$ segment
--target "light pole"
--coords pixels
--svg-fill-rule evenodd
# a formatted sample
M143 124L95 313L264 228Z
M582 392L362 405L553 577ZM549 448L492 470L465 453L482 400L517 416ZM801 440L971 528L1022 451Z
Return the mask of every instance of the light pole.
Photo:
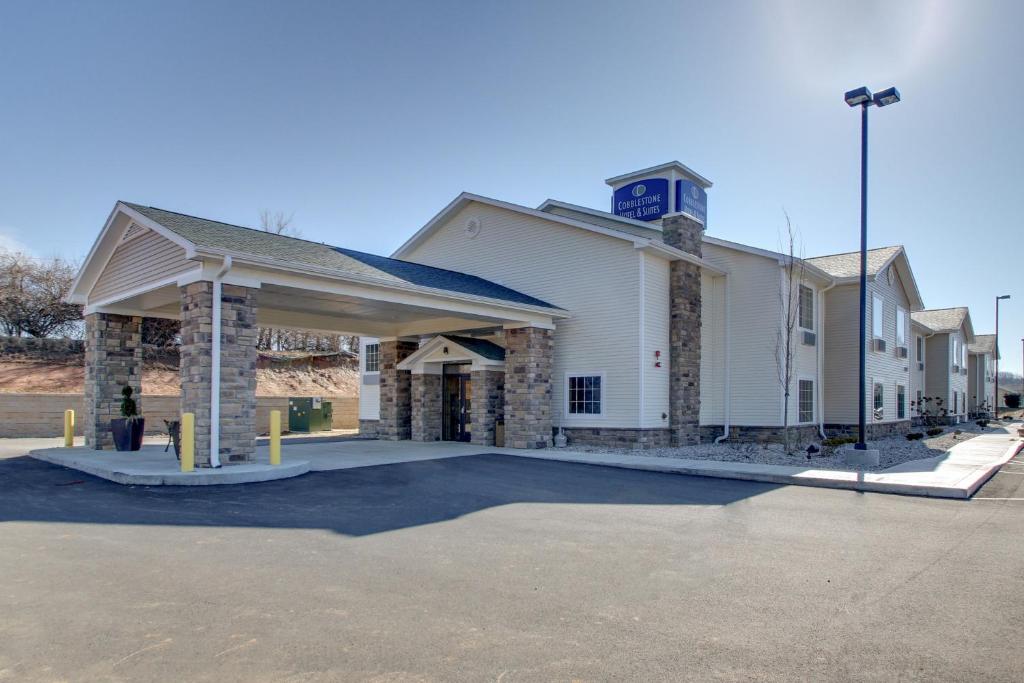
M994 359L995 370L994 387L994 418L998 420L999 416L998 396L999 380L998 374L999 370L999 308L1001 300L1010 299L1010 295L1002 295L995 298L996 309L995 316L995 336Z
M867 171L868 149L868 107L872 105L883 107L900 101L900 95L895 86L874 94L866 87L862 87L846 93L844 99L850 107L860 106L862 110L861 161L861 234L860 257L860 300L859 321L860 333L859 356L859 409L858 440L854 447L859 450L866 450L866 294L867 272Z

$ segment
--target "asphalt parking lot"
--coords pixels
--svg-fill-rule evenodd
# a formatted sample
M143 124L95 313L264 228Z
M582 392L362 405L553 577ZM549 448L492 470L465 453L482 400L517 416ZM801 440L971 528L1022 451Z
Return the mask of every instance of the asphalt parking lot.
M1011 462L970 501L937 500L651 473L495 455L483 455L311 474L296 479L237 487L179 488L125 487L22 457L0 458L0 681L113 680L285 681L557 680L1023 680L1024 658L1019 643L1024 596L1024 461Z

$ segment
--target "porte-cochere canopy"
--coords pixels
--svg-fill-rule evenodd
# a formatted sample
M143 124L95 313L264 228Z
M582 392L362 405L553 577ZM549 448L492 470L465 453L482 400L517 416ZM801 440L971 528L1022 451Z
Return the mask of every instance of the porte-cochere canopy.
M381 422L384 438L410 438L410 415L408 374L396 365L414 350L416 340L438 334L502 328L528 353L569 313L553 304L474 275L355 251L141 205L117 202L73 284L70 301L84 305L86 317L86 440L99 449L110 443L109 420L116 417L120 390L126 383L141 393L141 317L181 319L182 412L195 413L197 466L250 461L255 449L255 327L262 326L377 337L382 339L381 378L392 372L388 395L381 393ZM523 426L521 442L534 443L545 438L543 429ZM527 389L542 394L547 387Z
M513 322L549 324L568 314L550 303L473 275L346 249L140 205L118 202L74 283L70 300L86 305L86 313L99 312L181 319L179 288L193 282L219 278L225 284L258 288L257 324L331 333L376 336L380 337L418 335Z

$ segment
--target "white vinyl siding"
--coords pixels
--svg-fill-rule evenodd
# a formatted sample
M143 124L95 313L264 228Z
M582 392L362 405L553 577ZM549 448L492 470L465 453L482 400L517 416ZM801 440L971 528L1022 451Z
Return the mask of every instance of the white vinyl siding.
M379 372L366 372L366 347L373 345L379 346L378 340L373 338L360 337L360 374L359 397L359 420L378 420L380 404L379 382Z
M636 428L640 423L639 369L641 361L638 339L640 326L640 270L635 248L631 242L496 207L471 203L450 217L429 236L404 256L405 260L474 274L567 309L572 317L555 322L552 385L552 417L553 425ZM600 372L605 376L604 411L601 416L564 416L565 399L563 376L581 372ZM464 229L469 218L479 219L480 232L472 239ZM669 361L665 347L663 365L667 372Z
M668 427L669 397L669 322L670 308L669 285L670 261L638 251L640 264L643 270L644 292L643 336L642 351L638 359L642 381L642 406L641 427L650 428Z
M858 417L858 387L859 289L856 282L835 287L826 294L825 337L825 422L831 424L856 424ZM892 388L897 384L910 386L910 359L899 358L895 349L896 307L907 310L911 307L898 271L891 286L884 276L868 282L869 326L866 341L868 345L866 399L869 406L873 405L872 377L876 379L890 390L883 392L883 422L897 421L896 396ZM872 352L872 340L876 337L873 331L875 310L882 314L881 338L886 340L886 352ZM881 306L876 302L879 297L882 302Z
M153 283L200 267L200 263L185 258L185 249L153 231L148 231L118 245L89 294L90 303L107 299L120 294L127 293L147 283Z
M730 345L731 400L730 423L737 426L780 426L783 421L783 390L778 371L779 340L783 327L783 314L785 273L776 259L732 249L722 245L704 243L703 256L705 260L730 274L726 277L713 277L707 273L702 274L701 385L700 424L721 426L724 422L725 342L728 334ZM799 325L794 326L792 383L790 387L789 422L795 425L798 415L798 377L818 377L817 346L803 345ZM805 282L816 299L817 290L813 282ZM726 326L726 294L729 298L728 330Z

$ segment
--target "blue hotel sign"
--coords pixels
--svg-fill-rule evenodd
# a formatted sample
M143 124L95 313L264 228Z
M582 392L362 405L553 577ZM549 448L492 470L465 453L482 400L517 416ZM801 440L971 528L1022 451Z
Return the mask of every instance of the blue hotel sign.
M706 191L694 182L687 180L677 180L675 184L675 211L687 214L701 221L707 228L707 198Z
M632 183L615 190L613 194L612 213L622 217L645 221L655 220L669 212L668 187L668 180L661 178L653 178Z

